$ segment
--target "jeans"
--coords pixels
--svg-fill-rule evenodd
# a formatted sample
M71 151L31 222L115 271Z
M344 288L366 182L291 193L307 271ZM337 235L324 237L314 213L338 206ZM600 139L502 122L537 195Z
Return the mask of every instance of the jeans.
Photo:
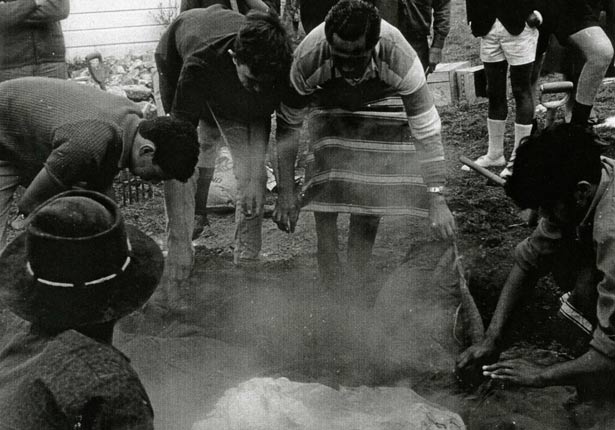
M238 184L235 218L236 224L235 230L234 263L239 263L243 260L253 260L258 258L262 242L261 232L262 218L262 206L259 217L247 217L243 212L241 206L241 198L251 185L259 187L264 196L266 185L265 158L271 124L267 121L247 123L218 118L222 133L216 126L200 120L198 131L201 150L195 174L185 184L177 181L165 181L165 205L167 216L168 246L169 253L167 263L169 276L176 279L187 277L193 264L194 252L191 238L194 225L195 207L195 195L199 168L214 168L218 146L228 144L233 160L233 168Z

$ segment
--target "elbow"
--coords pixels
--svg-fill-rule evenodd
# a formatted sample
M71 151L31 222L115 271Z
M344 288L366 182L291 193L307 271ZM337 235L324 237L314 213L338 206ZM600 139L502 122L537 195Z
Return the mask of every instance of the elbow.
M70 1L68 0L63 0L58 4L57 15L56 13L57 20L62 20L67 19L70 13Z

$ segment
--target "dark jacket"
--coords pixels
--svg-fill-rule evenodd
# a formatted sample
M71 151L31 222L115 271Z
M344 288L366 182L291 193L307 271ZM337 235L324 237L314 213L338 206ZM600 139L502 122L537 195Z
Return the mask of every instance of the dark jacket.
M34 0L9 0L4 3L0 3L0 69L10 69L30 65L65 61L65 45L60 20L65 19L69 14L69 0L49 0L42 6L37 7Z
M0 349L0 430L115 429L153 430L153 412L150 401L144 388L126 356L109 344L104 344L73 330L68 330L57 335L45 333L24 322L11 328L10 335Z
M526 24L526 20L533 10L541 10L542 8L538 1L532 0L494 0L490 1L482 0L466 0L467 18L472 30L472 34L477 37L481 37L487 35L497 18L511 35L517 35L522 32Z
M425 38L429 36L432 28L432 13L433 15L433 40L431 45L436 48L442 48L450 29L450 22L451 0L399 0L399 19L398 23L390 22L397 27L408 40Z
M282 94L288 86L282 83L275 85L273 89L257 93L246 90L239 80L236 69L228 50L233 48L238 31L245 22L245 16L217 5L204 9L195 9L182 12L164 32L158 44L155 55L160 81L160 89L163 106L166 111L197 124L199 119L207 119L212 123L209 107L223 118L244 122L269 120L270 115L279 105Z
M231 9L232 5L230 0L182 0L180 7L180 12L195 8L205 8L217 4L224 6L229 9ZM280 0L263 0L267 5L275 10L279 13L280 11ZM243 0L237 0L237 4L240 13L245 14L250 10L249 8Z

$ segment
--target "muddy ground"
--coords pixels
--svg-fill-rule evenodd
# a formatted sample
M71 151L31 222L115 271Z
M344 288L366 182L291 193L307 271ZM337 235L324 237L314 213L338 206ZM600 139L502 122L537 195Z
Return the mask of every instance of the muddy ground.
M370 279L366 291L325 291L318 285L316 274L314 222L311 213L302 213L295 233L291 235L280 232L269 218L264 221L262 263L248 268L233 267L232 256L234 218L232 214L210 214L210 225L196 242L195 272L183 289L191 299L192 309L184 315L157 315L137 313L122 324L122 332L166 336L194 334L219 341L238 349L234 352L250 362L221 382L212 382L209 402L200 406L206 410L222 391L248 375L285 376L298 381L317 381L331 386L382 385L409 386L423 395L460 413L470 429L491 428L504 421L517 424L502 428L601 428L597 418L604 409L574 406L574 390L560 387L542 390L484 387L476 393L461 393L451 380L442 381L438 375L419 381L407 379L403 374L380 374L376 371L365 372L355 365L362 356L353 336L355 329L366 324L365 314L388 276L398 267L413 244L430 238L425 220L399 217L384 217L375 245ZM448 165L447 198L459 227L458 243L470 276L469 285L487 325L502 285L512 263L511 254L516 244L531 232L501 189L475 174L462 172L457 157L462 154L473 158L485 152L487 139L486 120L487 102L483 100L471 105L464 102L439 108L443 126L443 137ZM583 346L569 344L556 319L557 299L562 293L549 278L541 281L511 326L507 338L510 356L526 355L546 363L572 357L583 350ZM452 29L444 53L444 61L466 60L478 65L478 42L469 34L462 0L454 0ZM153 199L124 207L123 211L128 222L135 223L164 244L164 218L161 189L155 188ZM594 112L599 119L612 115L613 89L607 86L599 94ZM512 149L514 104L511 99L506 145L507 153ZM341 244L345 243L347 219L342 216ZM186 411L186 423L205 412ZM600 134L608 143L614 139L609 130ZM543 79L559 79L552 75Z
M158 429L184 429L203 416L223 391L252 376L284 376L297 381L320 382L331 386L384 385L405 386L460 413L470 429L491 429L503 421L515 424L498 428L554 429L597 428L600 408L573 406L574 390L567 388L532 390L484 386L474 393L461 392L446 374L416 381L401 373L382 372L357 366L362 354L357 334L367 323L366 314L388 276L403 262L407 252L414 244L430 239L426 220L401 217L383 218L373 253L372 267L366 290L327 291L317 283L314 222L311 213L302 213L295 234L281 233L269 218L264 221L262 261L248 268L236 268L232 263L234 216L230 213L211 213L209 226L195 242L196 257L193 275L182 288L191 301L191 309L183 315L137 312L121 322L115 342L131 357L155 403ZM476 174L462 172L457 157L462 154L473 158L484 153L487 144L486 99L474 104L461 103L439 108L448 167L447 199L459 227L458 242L466 267L470 272L469 285L487 325L502 285L512 263L511 254L516 244L531 232L503 191ZM546 363L573 356L581 350L578 346L568 344L555 319L559 290L549 278L541 281L510 328L507 338L508 356L527 355ZM164 215L162 189L154 186L152 198L122 207L126 221L151 234L164 247ZM453 26L444 51L444 62L467 60L478 65L478 42L468 33L463 0L453 0ZM601 89L595 111L599 119L613 115L613 88ZM511 99L506 153L511 151L514 103ZM342 216L340 244L345 244L348 217ZM607 143L613 139L609 131L601 132ZM157 373L162 365L168 373Z

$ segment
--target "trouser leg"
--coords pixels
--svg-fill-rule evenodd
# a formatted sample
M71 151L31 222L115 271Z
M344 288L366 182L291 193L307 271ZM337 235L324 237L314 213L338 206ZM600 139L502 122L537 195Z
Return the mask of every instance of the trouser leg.
M236 121L220 120L220 124L227 139L233 160L233 170L237 180L237 198L235 216L236 225L235 236L234 263L238 264L242 261L254 260L258 258L262 244L262 227L264 200L267 178L265 168L265 160L270 128L270 122L265 121L250 123L240 123ZM260 193L261 199L259 216L249 216L244 213L243 202L246 197L250 198L255 193Z
M589 118L594 101L596 95L602 82L604 76L613 58L613 47L608 37L601 28L596 26L583 29L569 36L569 41L576 48L581 51L586 60L581 71L578 82L572 114L571 122L582 125L586 124Z
M335 285L339 276L340 266L338 251L337 213L323 212L314 212L316 232L317 234L317 256L319 275L321 284L327 287L331 287Z
M348 256L348 264L351 278L358 282L364 282L368 273L368 266L371 258L373 247L377 233L380 220L380 216L362 215L350 215L350 221L347 256Z
M174 180L165 181L164 185L165 203L165 209L167 220L167 237L168 255L165 267L165 277L171 280L180 281L188 277L192 268L194 257L194 250L191 239L194 223L195 202L194 198L198 172L185 183Z

